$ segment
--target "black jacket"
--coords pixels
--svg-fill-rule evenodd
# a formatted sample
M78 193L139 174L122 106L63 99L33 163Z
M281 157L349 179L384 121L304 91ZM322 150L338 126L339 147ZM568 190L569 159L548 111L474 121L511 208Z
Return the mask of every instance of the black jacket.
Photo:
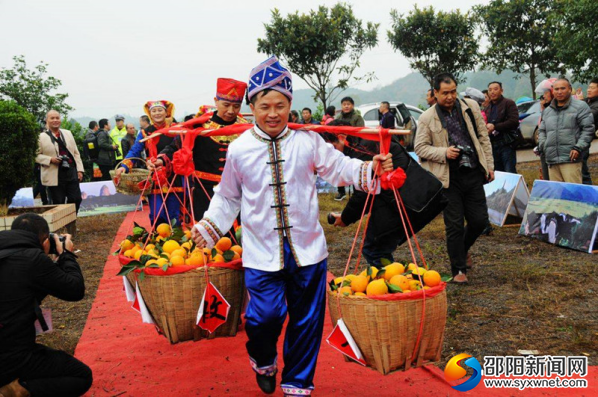
M0 250L11 249L20 249L8 258L0 259L0 374L16 369L26 361L35 345L36 337L34 323L36 319L34 301L41 302L48 294L67 301L77 301L83 299L85 292L84 280L75 255L67 251L63 253L56 264L45 254L37 236L30 232L18 230L0 231Z
M595 130L598 131L598 97L594 97L592 98L587 98L585 101L589 106L594 118L594 122ZM596 137L595 135L594 138Z
M442 184L420 166L400 144L391 142L390 151L395 169L401 167L407 174L410 167L417 168L419 172L414 172L411 177L419 180L410 179L400 188L399 192L407 210L407 215L415 233L422 229L442 211L447 203L443 193L433 193L442 189ZM383 190L375 197L371 215L366 233L366 238L375 244L379 241L390 239L400 245L406 241L405 231L394 194L391 190ZM351 197L341 215L342 222L348 225L360 220L366 202L367 194L357 190ZM379 142L361 140L358 144L353 144L354 150L345 150L346 155L366 161L372 159L373 155L379 153ZM427 178L420 178L424 173ZM430 183L431 179L436 183ZM410 230L408 236L412 235Z
M112 146L116 144L110 136L110 131L103 130L98 130L97 135L98 145L99 151L98 158L96 161L98 165L114 167L116 160L116 149Z
M489 134L491 142L500 141L504 139L505 135L516 131L519 125L519 115L517 107L514 101L507 98L501 97L496 104L491 103L486 109L486 114L488 118L488 123L494 124L495 128L500 134L497 135ZM494 105L496 108L496 119L492 119L492 109Z

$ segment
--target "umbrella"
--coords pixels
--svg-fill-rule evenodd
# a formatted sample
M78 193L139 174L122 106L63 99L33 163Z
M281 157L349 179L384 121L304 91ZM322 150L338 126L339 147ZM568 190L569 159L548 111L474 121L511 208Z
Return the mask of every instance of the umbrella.
M517 105L523 103L533 101L533 99L529 97L525 96L518 98L515 102Z
M558 79L556 78L550 78L544 80L538 84L535 90L536 94L542 94L546 91L551 91L553 83Z
M467 96L474 100L478 102L483 102L485 99L485 95L479 90L475 88L471 87L467 87L465 91L460 93L460 95L464 97Z

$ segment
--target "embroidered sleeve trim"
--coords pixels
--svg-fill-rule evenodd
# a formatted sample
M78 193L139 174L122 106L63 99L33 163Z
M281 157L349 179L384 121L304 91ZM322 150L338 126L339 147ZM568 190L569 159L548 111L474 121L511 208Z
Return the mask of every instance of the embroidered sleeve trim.
M202 221L204 221L206 223L213 229L214 233L216 233L217 237L215 241L217 241L224 235L214 222L211 219L207 218L203 218Z

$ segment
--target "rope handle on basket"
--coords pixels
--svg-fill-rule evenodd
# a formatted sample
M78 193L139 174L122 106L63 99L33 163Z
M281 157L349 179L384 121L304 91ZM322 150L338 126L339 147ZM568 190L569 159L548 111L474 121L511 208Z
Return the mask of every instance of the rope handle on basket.
M117 163L117 164L114 169L117 170L122 163L126 160L138 160L145 164L147 167L147 161L141 158L135 157L130 157L132 158L128 158L124 159Z
M407 213L406 208L397 189L392 189L408 243L413 262L417 267L417 261L408 231L410 231L423 264L426 269L428 268L424 258L418 241ZM368 192L360 220L353 241L345 269L343 275L343 279L346 277L353 253L362 224L363 218L367 210L369 216L365 223L362 240L359 249L355 272L357 272L365 238L368 224L371 217L375 195L372 194L372 189L368 186ZM426 298L426 289L422 287L422 311L420 325L414 349L411 358L411 363L415 360L423 332L423 327L425 320ZM388 130L379 129L380 141L380 154L385 154L389 152L390 144ZM337 295L337 307L339 320L342 317L342 311L340 303L340 292ZM417 276L422 286L424 284L421 275L417 271ZM376 189L380 179L378 179L377 177L373 184ZM368 210L368 202L372 195L372 199ZM379 164L375 171L377 175Z

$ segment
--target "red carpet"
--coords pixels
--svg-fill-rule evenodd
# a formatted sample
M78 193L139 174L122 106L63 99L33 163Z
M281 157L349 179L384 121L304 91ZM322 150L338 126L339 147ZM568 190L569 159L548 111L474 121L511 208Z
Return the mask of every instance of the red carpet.
M233 338L221 338L209 341L189 342L172 345L162 336L158 335L152 325L142 324L140 315L129 306L124 295L122 278L115 276L120 266L116 256L109 256L87 323L74 355L91 367L94 374L94 383L87 396L264 396L257 387L254 374L250 368L244 345L247 339L243 331ZM541 395L584 396L598 395L598 372L596 367L591 367L588 377L589 389L539 389L520 392L514 390L486 389L482 383L470 392L462 393L453 389L445 382L442 370L432 366L383 376L373 370L351 363L345 362L341 354L334 350L323 340L315 380L316 389L313 394L319 396L374 396L379 397L403 395L430 396L480 396ZM118 248L118 243L126 236L133 214L129 213L113 242L112 252ZM327 314L324 335L331 333L332 326ZM143 223L143 218L147 218L147 212L136 216L137 223ZM279 355L283 351L279 345Z

